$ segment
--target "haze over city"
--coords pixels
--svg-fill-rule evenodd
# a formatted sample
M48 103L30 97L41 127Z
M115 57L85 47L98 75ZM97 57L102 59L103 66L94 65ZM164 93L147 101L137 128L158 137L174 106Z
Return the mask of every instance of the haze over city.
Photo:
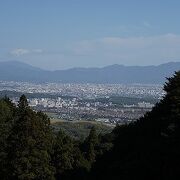
M1 24L0 33L0 61L10 61L15 60L27 63L31 65L50 70L65 69L73 67L102 67L113 64L134 65L157 65L171 61L180 62L180 26L178 22L180 15L179 6L180 8L180 1L176 0L171 1L165 0L153 0L149 1L139 0L135 1L109 0L93 0L89 1L85 0L78 0L74 1L66 0L56 0L52 1L48 0L39 1L33 0L29 1L17 0L19 1L5 0L0 0L0 20Z

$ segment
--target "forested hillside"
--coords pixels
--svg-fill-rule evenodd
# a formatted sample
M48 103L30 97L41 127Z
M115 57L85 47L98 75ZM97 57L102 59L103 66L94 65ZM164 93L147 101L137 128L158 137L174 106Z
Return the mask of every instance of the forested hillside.
M99 179L123 179L121 180L130 179L152 179L168 179L168 180L180 178L180 173L179 169L180 165L180 72L176 72L174 77L169 78L167 83L165 84L164 89L166 92L166 96L154 107L152 111L146 114L146 115L135 122L128 125L120 126L115 128L114 132L115 138L113 142L114 146L112 149L97 160L93 167L92 173L94 178Z
M22 179L26 180L33 179L69 179L72 177L87 178L87 175L90 171L92 163L94 163L97 156L101 155L112 147L111 141L106 140L106 137L102 137L97 135L95 128L92 128L88 137L82 142L73 139L62 131L55 132L51 126L49 118L41 112L34 112L28 105L25 95L21 96L17 107L6 97L0 100L0 175L1 179Z

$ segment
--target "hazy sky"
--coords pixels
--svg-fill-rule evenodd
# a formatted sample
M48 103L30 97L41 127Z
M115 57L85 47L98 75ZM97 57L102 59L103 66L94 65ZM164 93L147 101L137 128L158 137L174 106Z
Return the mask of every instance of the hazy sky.
M18 60L24 62L46 69L64 69L72 67L90 67L95 66L100 67L112 64L139 65L159 64L171 61L180 61L180 0L0 0L0 61Z

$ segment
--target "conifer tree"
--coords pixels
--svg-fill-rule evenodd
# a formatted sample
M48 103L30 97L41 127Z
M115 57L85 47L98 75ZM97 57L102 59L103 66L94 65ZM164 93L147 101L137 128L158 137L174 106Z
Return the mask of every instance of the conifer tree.
M88 171L90 169L90 165L88 161L84 158L83 154L79 147L80 142L76 141L67 135L61 130L60 130L57 135L56 138L53 150L54 148L53 162L56 169L56 179L72 179L73 176L76 180L76 178L85 179Z
M57 179L61 179L59 178L66 176L65 172L69 171L73 169L73 143L72 139L68 136L61 130L60 130L57 135L54 146L54 155L53 159L54 165L56 169L56 175Z
M51 164L50 152L52 149L52 133L49 126L49 122L48 118L44 114L35 112L29 108L26 97L22 95L19 101L17 112L17 118L15 122L10 135L8 139L8 160L10 169L8 174L10 179L20 179L24 180L37 179L54 179L54 172L53 168Z
M89 135L85 140L84 144L85 156L90 163L93 163L95 161L96 155L96 150L95 148L98 143L98 136L95 128L93 127L90 131Z
M10 133L13 123L13 116L14 114L12 109L10 108L13 106L11 102L7 98L5 99L0 100L0 175L1 179L6 179L7 167L8 169L6 159L8 155L6 150L7 146L7 139Z
M180 178L180 173L179 169L180 165L180 70L179 72L175 72L174 76L168 79L167 83L165 84L164 89L166 93L162 100L148 113L143 117L136 121L127 125L117 127L113 132L115 137L113 149L100 158L97 162L93 168L93 177L96 177L98 179L119 179L123 180L134 179L163 179L167 180L178 179Z

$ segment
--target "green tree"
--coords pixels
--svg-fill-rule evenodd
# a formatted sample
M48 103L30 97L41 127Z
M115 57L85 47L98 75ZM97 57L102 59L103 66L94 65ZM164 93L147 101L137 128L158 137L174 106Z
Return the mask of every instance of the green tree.
M92 176L91 178L104 179L119 179L123 180L134 179L167 179L167 180L180 178L180 173L179 169L180 165L180 70L179 72L175 72L174 76L168 79L168 81L164 87L166 94L160 102L156 104L152 111L146 114L146 115L135 122L128 125L119 126L114 129L113 133L115 138L113 147L110 151L106 153L97 161L93 167Z
M95 161L96 155L97 151L96 153L96 147L99 141L98 142L98 137L95 127L93 127L90 131L89 136L85 139L83 147L84 147L85 155L85 156L90 163L96 162Z
M20 111L23 111L29 107L28 104L28 103L27 99L25 95L22 95L19 100L18 106Z
M51 164L51 158L50 153L52 149L53 136L51 131L49 119L44 114L39 112L37 113L30 109L28 105L26 97L22 95L19 101L17 112L17 119L16 119L10 135L8 139L8 160L10 169L8 174L10 179L20 179L24 180L37 179L54 179L54 172L53 168Z
M75 178L85 179L87 175L88 170L90 169L90 165L88 161L84 158L83 154L79 147L80 147L80 142L76 141L67 135L61 130L60 130L57 135L56 138L53 150L54 148L53 162L56 169L56 178L59 179L71 179L72 177Z
M13 123L13 117L14 113L12 109L11 110L12 104L9 100L10 99L1 99L0 102L0 175L1 179L6 179L7 167L8 169L6 159L8 155L6 150L7 146L7 139L10 133Z
M56 169L56 176L58 179L64 176L66 176L65 172L69 171L73 169L73 143L72 139L68 136L61 130L60 130L57 135L54 146L54 155L53 159L54 165Z

